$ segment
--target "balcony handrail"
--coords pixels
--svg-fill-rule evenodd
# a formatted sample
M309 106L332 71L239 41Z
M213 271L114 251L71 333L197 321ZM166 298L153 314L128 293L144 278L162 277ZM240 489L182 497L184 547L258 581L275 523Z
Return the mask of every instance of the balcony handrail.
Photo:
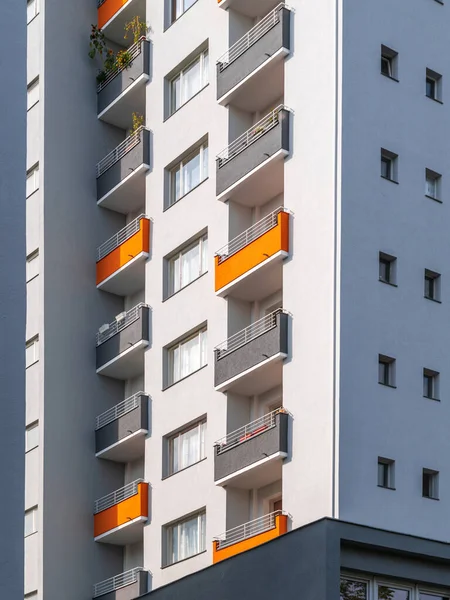
M145 214L141 214L134 219L105 242L98 247L97 252L97 262L98 262L134 235L140 230L140 223L141 219L149 218Z
M276 527L276 516L287 515L287 513L281 510L278 510L233 528L214 538L216 542L216 549L219 550L234 544L268 531Z
M245 345L261 335L277 326L277 315L283 312L283 309L279 308L258 320L232 336L217 346L216 346L214 350L216 354L216 360L219 360L239 348Z
M98 8L105 2L107 1L105 0L97 0L97 8Z
M128 48L126 50L130 55L130 61L127 65L120 68L114 68L106 72L106 78L102 82L97 85L97 93L100 93L112 80L129 66L137 56L141 53L142 49L142 42L148 39L143 35L139 40Z
M93 598L96 598L136 582L137 580L138 573L144 570L143 567L137 567L107 579L93 585Z
M99 162L96 167L96 177L98 178L110 168L119 161L131 150L141 142L141 135L145 127L141 126L136 131L136 132L129 136Z
M247 50L267 33L271 29L280 22L280 12L282 8L287 8L283 1L273 9L241 38L236 42L217 60L217 64L221 73L224 70Z
M95 430L98 430L128 413L140 406L140 400L141 396L148 396L144 392L140 391L129 397L96 417L96 423Z
M220 454L247 441L247 440L267 431L273 428L277 425L277 421L276 416L281 413L288 413L284 408L280 407L245 425L229 433L217 441L216 441L214 445L217 449L217 454Z
M279 115L282 110L287 110L287 107L283 105L279 105L250 128L233 141L230 145L217 155L218 167L219 168L223 167L228 162L234 158L270 130L279 124Z
M280 207L275 210L264 217L249 228L237 236L221 248L214 254L218 257L218 264L220 264L260 237L278 224L278 215L282 212L290 213L285 207Z
M108 325L108 327L105 331L97 332L96 337L96 345L98 346L105 342L128 326L135 321L139 319L139 312L142 307L148 307L148 305L142 302L137 305L125 313L125 315L121 320L116 319Z
M97 514L137 494L138 492L138 487L139 483L143 483L145 481L142 479L138 479L95 501L94 506L94 514Z

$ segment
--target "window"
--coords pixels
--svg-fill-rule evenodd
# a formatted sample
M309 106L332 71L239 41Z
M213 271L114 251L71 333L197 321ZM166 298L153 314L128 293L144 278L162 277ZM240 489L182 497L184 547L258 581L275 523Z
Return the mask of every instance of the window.
M167 474L171 475L196 463L205 458L205 442L206 420L201 420L171 436L167 438L168 464Z
M397 182L397 163L398 155L395 154L385 149L381 149L381 177L390 181Z
M37 506L36 506L26 511L25 512L24 534L24 538L25 537L29 536L37 531Z
M205 235L182 249L169 259L169 296L177 292L202 275L207 272L207 258L208 246L207 235Z
M384 355L379 355L378 368L378 381L380 384L392 387L395 387L395 359Z
M368 586L367 582L357 581L352 580L345 578L341 578L340 583L340 600L367 600L368 594Z
M26 427L25 442L25 451L27 452L35 448L39 445L39 425L37 421Z
M38 13L38 4L37 0L28 0L27 3L27 25Z
M39 78L36 78L33 82L28 85L27 90L27 111L39 102Z
M39 163L33 167L27 172L26 181L26 197L28 197L36 191L39 187Z
M28 282L38 275L39 275L39 250L36 251L27 256L26 263L26 281Z
M38 592L36 591L24 595L24 600L37 600L38 598Z
M378 590L377 599L380 600L410 600L410 590L393 587L391 586L379 585L377 586Z
M440 290L441 275L435 272L425 269L424 276L424 296L425 298L439 302L441 297Z
M386 76L392 79L397 79L398 56L397 52L381 44L381 73Z
M207 341L207 329L201 329L191 336L181 341L176 345L172 347L168 350L169 360L169 366L168 381L169 385L175 383L206 365Z
M170 191L169 206L173 205L181 198L193 189L208 177L208 144L204 143L178 163L170 172Z
M426 196L435 200L438 200L440 195L440 189L441 175L429 169L425 169L425 176L426 180L425 185L425 194Z
M442 99L441 94L442 84L442 76L434 71L426 68L426 87L425 85L426 92L426 96L431 99L441 102Z
M395 461L386 458L378 457L378 486L383 488L394 489Z
M35 337L26 342L26 352L25 350L26 368L27 368L39 360L39 336L35 336Z
M171 15L171 21L173 22L177 19L193 5L198 0L172 0Z
M445 596L438 594L431 594L426 592L420 591L419 594L419 600L449 600L449 598Z
M164 566L168 566L177 562L196 555L201 552L205 551L205 538L206 512L203 510L197 513L165 527L166 556L165 557Z
M396 267L397 261L396 257L380 252L379 255L379 280L384 283L387 283L392 285L396 285Z
M439 473L440 472L428 469L423 469L422 478L422 493L423 497L433 499L439 499Z
M439 399L439 373L435 371L428 369L423 368L423 396L430 399L437 400Z
M190 63L177 74L170 82L170 114L172 114L203 88L207 85L209 77L209 59L208 50L206 49Z

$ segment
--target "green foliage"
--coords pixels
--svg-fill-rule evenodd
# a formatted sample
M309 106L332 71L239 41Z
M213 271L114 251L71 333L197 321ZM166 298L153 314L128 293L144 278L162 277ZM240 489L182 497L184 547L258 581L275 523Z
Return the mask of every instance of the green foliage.
M132 135L138 131L144 124L144 116L139 114L140 113L133 112L132 115L132 126L130 135Z
M127 50L120 50L117 54L115 58L115 67L120 70L120 69L124 69L129 67L132 61L132 57L131 53Z
M97 54L103 59L103 55L106 55L107 51L106 43L104 33L95 25L91 25L90 43L89 58L94 59Z
M125 33L124 38L128 40L128 35L131 33L133 37L133 42L137 43L141 37L146 36L149 31L149 28L145 22L142 22L139 16L135 16L133 19L125 24Z

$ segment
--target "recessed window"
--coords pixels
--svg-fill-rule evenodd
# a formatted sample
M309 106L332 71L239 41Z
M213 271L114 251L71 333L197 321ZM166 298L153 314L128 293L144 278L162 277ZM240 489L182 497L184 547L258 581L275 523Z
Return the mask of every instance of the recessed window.
M28 282L39 274L39 250L37 250L26 257L26 281Z
M397 258L380 251L379 256L379 280L384 283L387 283L392 285L396 285L396 268L397 262Z
M198 0L171 0L171 22L173 22L177 19L193 5Z
M26 181L26 197L28 197L36 191L39 187L39 163L34 166L27 172Z
M36 78L33 82L28 85L27 90L27 111L39 102L39 78Z
M441 175L429 169L425 169L425 194L426 196L435 200L439 200L440 196L440 191Z
M170 81L170 115L176 111L191 98L207 85L209 78L209 58L208 49L207 48L176 74Z
M439 499L439 472L434 470L427 469L423 469L422 478L422 493L423 497L433 499Z
M206 365L207 359L207 331L205 327L201 329L168 349L168 385L175 383L193 373Z
M345 578L341 578L340 583L340 600L367 600L368 594L368 586L367 582L358 581Z
M391 586L381 585L377 585L377 600L410 600L410 590L406 589L399 588Z
M398 79L398 53L384 45L381 45L381 73L386 76L393 79Z
M439 373L435 371L428 369L423 368L423 396L430 399L437 400L439 399Z
M426 68L426 87L425 85L426 92L426 96L431 99L438 101L442 101L441 90L442 92L442 76L434 71Z
M176 166L170 169L169 194L169 200L168 205L170 206L174 204L208 177L208 144L205 142L190 153L176 164Z
M397 175L398 155L392 152L385 149L381 149L381 177L390 181L397 182Z
M165 549L163 566L167 566L196 555L206 550L205 541L206 513L204 509L197 513L164 527Z
M168 260L168 296L172 295L180 290L208 271L208 244L207 235L204 235L193 242L184 247Z
M27 368L39 360L39 336L36 336L26 342L25 358L26 360L26 368Z
M378 364L378 381L380 384L392 387L395 387L395 370L396 362L394 358L383 355L379 355Z
M394 489L395 487L395 462L394 460L380 457L378 457L378 486L383 488Z
M25 511L24 534L24 538L36 532L37 530L37 506Z
M203 419L166 438L167 448L167 462L166 475L172 475L204 459L205 457L205 445L206 419Z
M25 442L25 451L27 452L35 448L39 445L39 425L37 421L26 427Z
M38 13L38 1L36 0L28 0L27 3L27 25Z
M424 277L424 296L425 298L439 302L441 298L441 276L439 273L426 269L425 268Z
M36 591L24 595L24 600L37 600L38 598L38 592Z

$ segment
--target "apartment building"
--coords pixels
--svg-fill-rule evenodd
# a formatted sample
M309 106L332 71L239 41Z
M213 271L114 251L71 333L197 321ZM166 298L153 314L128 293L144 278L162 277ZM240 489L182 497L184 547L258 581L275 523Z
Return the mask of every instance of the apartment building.
M223 597L235 596L250 572L265 571L254 591L274 598L274 564L280 589L293 554L304 556L302 575L290 582L289 594L303 585L311 597L337 597L340 579L344 599L448 597L450 586L442 566L448 559L447 509L450 489L446 460L448 407L446 402L447 290L446 104L445 87L449 7L439 0L364 3L351 1L194 0L81 0L76 4L32 0L28 2L28 57L26 427L25 597L49 600L132 599L151 591L156 597L196 597L232 581ZM425 562L420 580L414 566L420 555ZM402 552L409 560L389 560Z

